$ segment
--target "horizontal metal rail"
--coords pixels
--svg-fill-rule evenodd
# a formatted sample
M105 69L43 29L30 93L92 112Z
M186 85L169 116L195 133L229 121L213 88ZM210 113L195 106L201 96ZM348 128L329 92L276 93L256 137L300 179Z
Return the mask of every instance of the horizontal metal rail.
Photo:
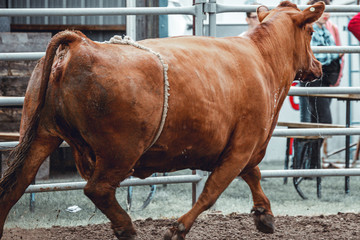
M0 152L2 151L6 151L10 150L18 145L19 142L17 141L8 141L6 142L0 142ZM63 141L60 145L59 147L69 147L69 144L67 142Z
M0 8L0 17L3 16L102 16L125 15L162 15L173 14L196 15L196 6L189 6L187 7L155 7L123 8L16 8L10 9L4 8ZM237 12L255 12L258 6L250 5L230 5L216 4L216 13ZM326 6L325 12L360 12L360 6L352 5L345 6L343 5L334 5L330 6ZM308 5L299 5L298 8L302 10L308 8ZM273 9L278 6L268 6L269 9Z
M0 142L0 153L1 155L1 151L6 151L10 150L15 147L16 147L16 145L20 142L16 141L10 141L6 142Z
M192 15L196 15L196 6L191 6L187 7L150 7L128 8L16 8L10 9L4 8L0 8L0 17L3 16L102 16L125 15L162 15L173 14Z
M44 56L45 56L45 52L18 52L14 53L0 53L0 60L3 61L13 61L30 60L34 60L34 61L38 60Z
M312 46L311 48L314 53L360 53L360 46Z
M256 10L258 6L254 5L230 5L216 4L216 13L220 13L239 12L256 12ZM360 6L356 5L327 5L325 9L326 12L357 12L355 13L360 12ZM303 10L309 7L309 5L298 5L299 10ZM266 6L270 9L274 9L278 6Z
M325 177L346 176L360 176L360 169L358 168L349 168L347 169L310 169L288 170L262 170L261 172L261 176L265 178L291 177Z
M360 94L360 87L291 87L288 93L289 96L302 96L310 94Z
M288 93L289 96L305 96L309 94L360 94L360 87L330 87L332 88L326 87L291 87L289 92ZM0 107L4 107L19 106L23 105L24 99L24 97L12 97L0 96Z
M23 105L24 101L24 97L14 97L0 96L0 107L18 107Z
M134 186L149 185L170 184L185 183L196 183L200 181L203 177L199 175L182 175L178 176L169 176L149 177L145 179L133 178L127 179L120 183L120 187ZM46 192L55 191L59 191L76 190L83 189L86 184L85 180L80 182L55 183L47 184L39 184L31 185L26 189L26 193Z
M360 135L360 128L354 127L350 128L304 128L288 129L284 129L276 128L273 133L271 137L278 137L299 136L309 136L322 137L329 136L356 135ZM11 141L9 142L0 142L0 151L5 151L10 150L10 149L15 147L18 143L17 141ZM65 141L61 147L68 146Z
M360 128L307 128L287 129L282 129L276 128L273 133L271 137L277 137L298 136L311 136L322 137L327 136L356 135L360 135Z
M195 6L189 6L187 7L150 7L128 8L16 8L10 9L4 8L0 8L0 16L96 16L119 15L157 15L176 14L195 15L196 13ZM230 5L216 4L216 13L237 12L255 12L258 6L250 5ZM342 5L334 5L330 6L326 6L325 12L345 12L354 13L360 11L360 7L355 5L350 5L346 6ZM298 5L299 9L303 10L309 7L308 5ZM273 9L278 6L268 6L269 9Z
M360 176L360 169L308 169L306 170L262 170L260 175L264 178L294 177L320 177L351 176ZM124 180L126 181L121 182L120 187L132 186L151 185L166 184L189 183L196 183L202 180L202 176L198 175L179 175L181 176L148 177L150 178L142 179L135 178ZM78 182L57 183L45 184L39 184L31 185L26 189L25 193L30 193L47 192L58 191L79 190L84 188L87 183L83 181Z
M0 53L0 60L3 61L11 61L30 60L38 60L45 55L45 52L18 52L16 53ZM327 46L329 47L323 46L313 46L312 49L314 53L360 53L360 46Z

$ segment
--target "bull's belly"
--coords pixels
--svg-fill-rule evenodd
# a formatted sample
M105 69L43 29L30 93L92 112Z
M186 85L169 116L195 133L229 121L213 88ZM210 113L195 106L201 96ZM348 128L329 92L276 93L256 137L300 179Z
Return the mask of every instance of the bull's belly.
M214 155L198 156L195 154L191 155L184 152L180 154L176 155L172 155L167 152L161 151L163 152L149 152L143 155L139 160L135 166L133 176L141 178L145 178L150 176L154 173L159 173L172 172L185 169L190 169L195 170L195 169L207 171L212 171L219 163L219 155Z

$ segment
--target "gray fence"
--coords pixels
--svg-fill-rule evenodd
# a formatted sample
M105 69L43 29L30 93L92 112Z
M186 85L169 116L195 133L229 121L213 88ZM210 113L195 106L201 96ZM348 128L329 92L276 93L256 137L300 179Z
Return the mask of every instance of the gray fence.
M79 8L64 9L62 8L26 9L0 9L0 17L5 16L101 16L136 15L153 15L180 14L191 15L195 17L195 35L203 35L204 31L204 21L207 16L209 17L209 36L216 36L216 15L222 13L233 12L256 11L256 6L245 5L241 6L232 6L219 4L214 0L196 0L194 5L189 7L169 8ZM323 170L284 170L276 171L274 170L262 171L263 177L283 177L316 176L360 176L360 169L325 169ZM196 196L198 196L205 180L204 173L198 170L196 175L148 178L144 180L134 179L128 179L121 183L121 186L159 184L169 183L192 182L197 184L197 189ZM360 128L350 128L346 129L275 129L273 136L280 136L282 137L294 135L308 136L321 135L360 135ZM84 182L76 182L78 183L55 184L32 185L25 191L30 192L68 190L83 188L85 184ZM299 95L308 93L310 91L321 91L320 94L330 93L335 94L347 93L360 94L360 88L351 87L353 88L316 88L316 90L295 88L291 88L290 95ZM34 53L0 53L0 60L8 61L27 60L36 60L42 57L45 53L39 52ZM314 52L360 53L360 47L319 47L313 48ZM334 12L344 12L351 13L360 12L360 6L327 6L325 11ZM23 104L23 97L0 97L0 106L18 106ZM5 148L14 147L18 142L4 142L0 144L0 150ZM304 9L309 6L299 6L300 9ZM270 10L276 6L269 6Z

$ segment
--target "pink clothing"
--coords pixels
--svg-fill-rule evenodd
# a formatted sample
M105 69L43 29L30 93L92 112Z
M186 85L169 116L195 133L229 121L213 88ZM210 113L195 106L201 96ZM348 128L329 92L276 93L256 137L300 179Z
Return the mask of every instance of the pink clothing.
M341 42L339 32L338 27L329 20L327 22L326 20L325 26L326 28L332 35L334 37L335 43L337 46L341 46ZM344 57L342 57L341 62L340 73L337 82L333 85L331 86L338 86L343 75L344 61L345 61Z
M341 46L341 42L339 33L338 28L338 27L329 20L327 22L326 20L325 26L328 31L333 35L335 42L337 46Z

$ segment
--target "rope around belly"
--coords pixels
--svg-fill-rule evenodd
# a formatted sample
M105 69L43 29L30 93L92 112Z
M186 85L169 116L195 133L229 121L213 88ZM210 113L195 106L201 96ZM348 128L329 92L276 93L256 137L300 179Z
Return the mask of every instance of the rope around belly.
M105 43L110 44L117 44L130 45L140 49L145 50L153 54L158 58L161 63L163 67L164 85L164 99L162 115L160 124L158 130L158 131L150 145L144 150L144 153L152 147L161 135L165 122L167 116L168 108L168 100L170 87L169 86L168 75L167 77L168 66L165 62L160 54L145 46L141 45L130 38L131 37L125 36L123 39L120 35L116 35L109 40L110 41L105 41Z

